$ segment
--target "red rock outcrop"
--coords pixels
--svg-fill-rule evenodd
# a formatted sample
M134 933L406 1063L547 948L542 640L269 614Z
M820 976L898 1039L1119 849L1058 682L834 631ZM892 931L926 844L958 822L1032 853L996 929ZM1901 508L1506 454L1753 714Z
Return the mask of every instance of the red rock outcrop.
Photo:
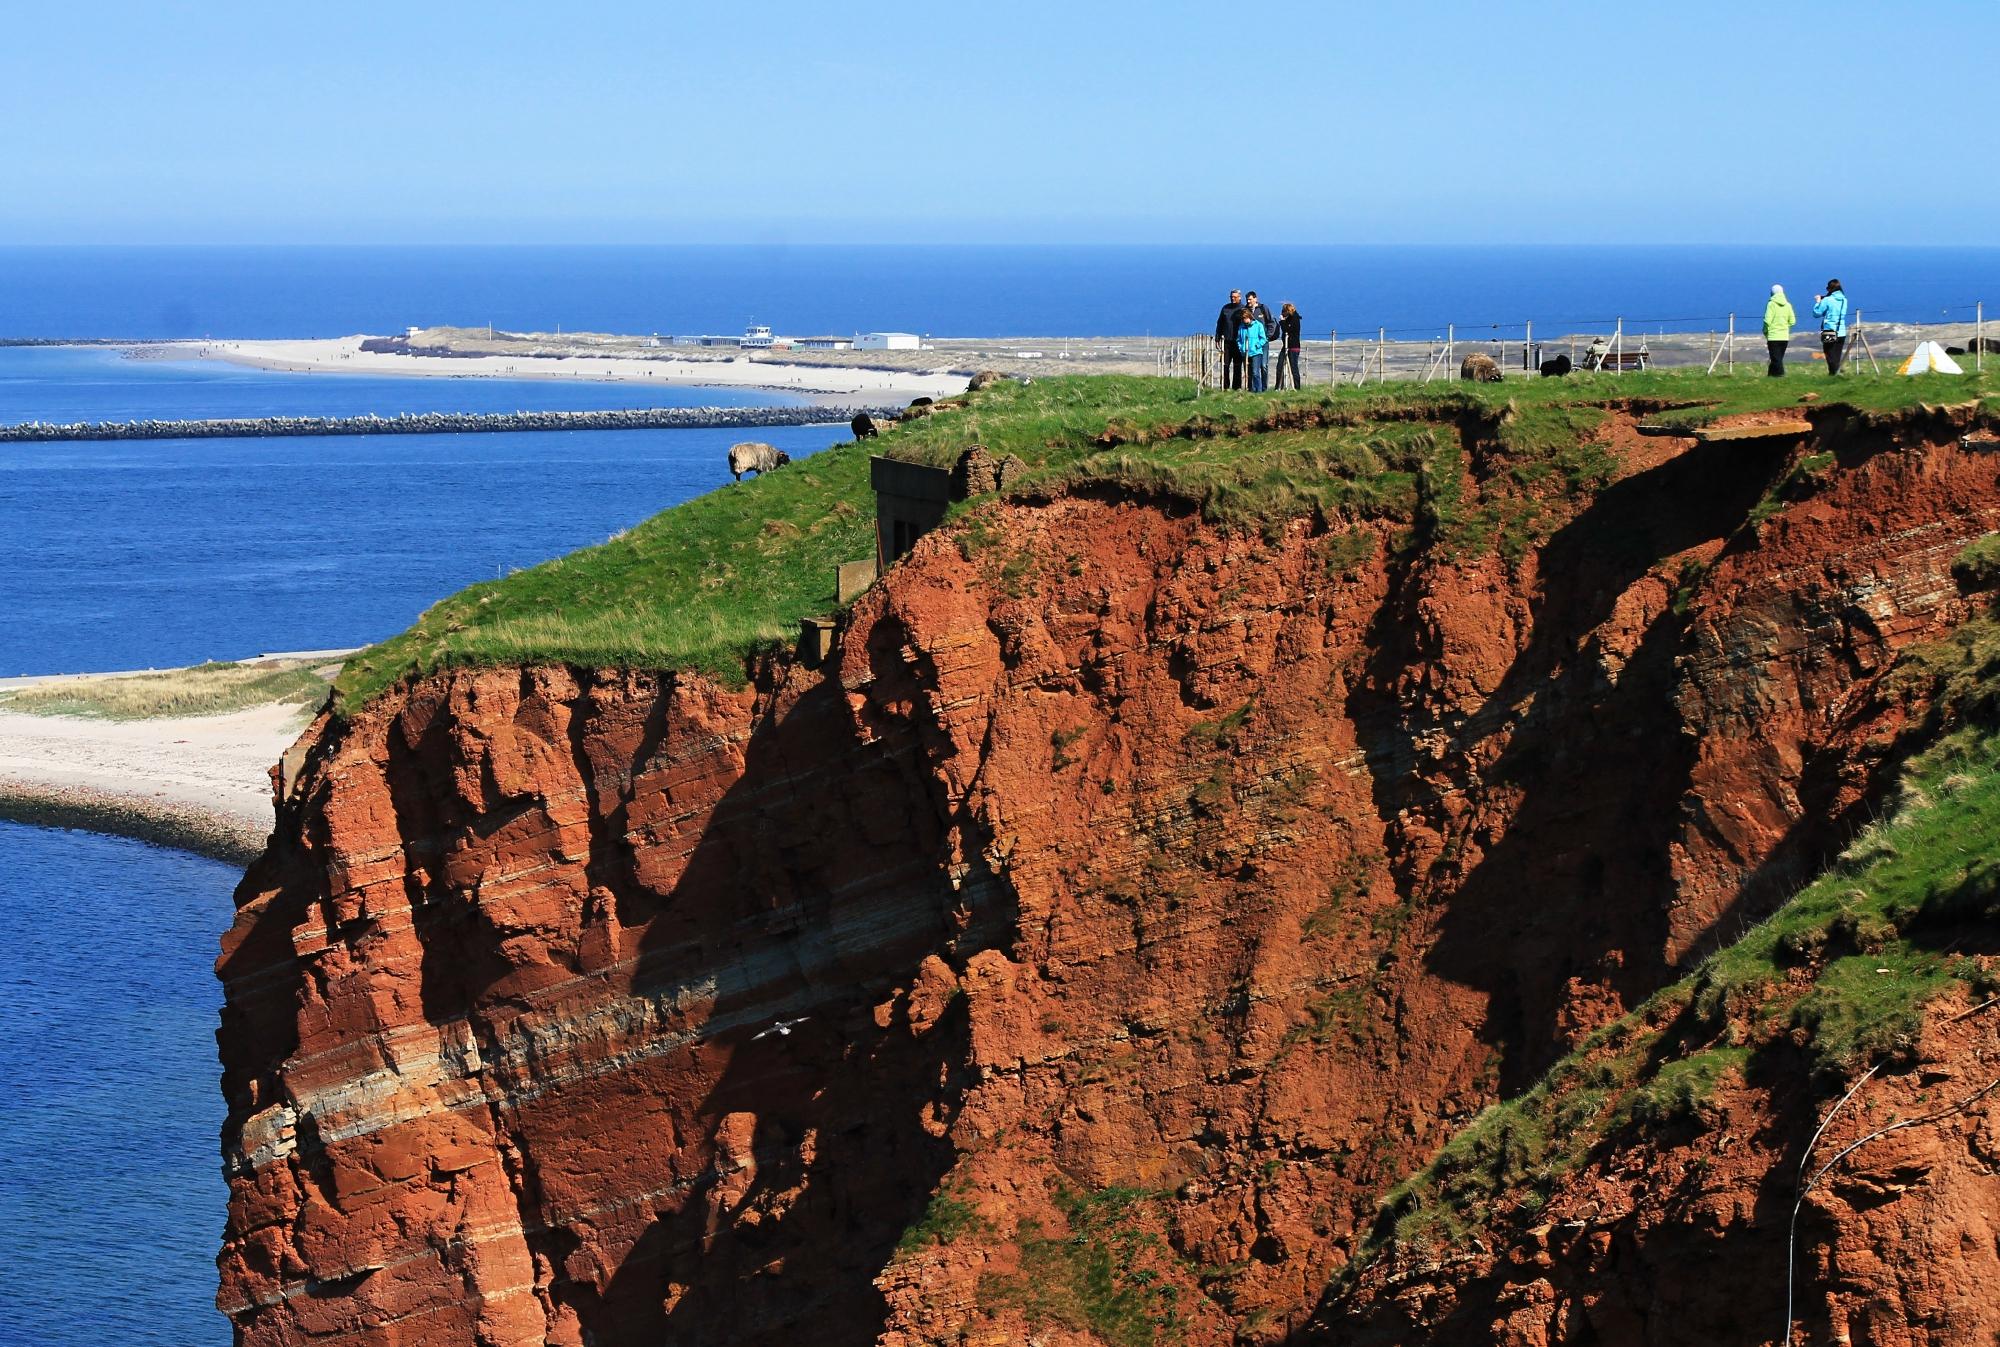
M1909 1070L1864 1081L1845 1107L1803 1088L1803 1070L1748 1081L1732 1075L1702 1107L1699 1124L1670 1125L1611 1146L1560 1184L1539 1209L1498 1220L1469 1245L1441 1259L1407 1252L1367 1268L1303 1340L1366 1347L1414 1342L1529 1347L1568 1343L1784 1343L1788 1270L1792 1275L1794 1342L1907 1347L1990 1344L2000 1335L2000 1058L1995 1005L1979 1010L1953 995L1931 1005ZM1800 1201L1795 1239L1791 1218L1804 1146L1830 1112L1806 1175L1827 1173Z
M247 875L221 962L230 1209L219 1298L244 1343L781 1343L805 1331L827 1344L1279 1340L1311 1315L1382 1191L1429 1155L1458 1123L1644 995L1814 863L1877 784L1895 726L1867 690L1892 651L1962 619L1950 558L2000 519L1993 464L1952 446L1950 425L1827 422L1827 463L1802 476L1781 450L1724 445L1628 452L1621 476L1515 563L1385 525L1230 535L1165 505L1106 493L1000 506L977 535L928 537L849 613L835 665L765 664L741 693L692 677L551 668L449 672L403 686L346 721L322 720L265 858ZM1515 489L1495 448L1471 445L1468 507Z

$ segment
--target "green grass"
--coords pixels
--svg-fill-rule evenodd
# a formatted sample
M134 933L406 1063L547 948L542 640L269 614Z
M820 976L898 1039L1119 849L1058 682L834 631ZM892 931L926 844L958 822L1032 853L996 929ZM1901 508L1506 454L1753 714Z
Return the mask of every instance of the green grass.
M1798 1063L1824 1091L1835 1091L1873 1064L1908 1058L1929 1000L1961 983L1976 997L1993 994L2000 977L1988 964L1950 951L1960 937L2000 922L2000 619L1981 615L1943 641L1905 653L1887 686L1926 708L1920 734L1931 745L1909 761L1887 813L1864 830L1832 866L1764 922L1706 960L1698 971L1597 1033L1519 1097L1489 1108L1384 1200L1387 1220L1363 1250L1363 1261L1393 1240L1424 1245L1461 1241L1507 1210L1536 1211L1563 1177L1629 1130L1704 1125L1707 1102L1725 1079L1751 1070L1760 1059Z
M1952 567L1953 578L1968 591L1988 591L2000 588L2000 533L1993 533L1976 540L1961 551L1954 560Z
M1612 455L1588 436L1612 403L1707 408L1716 414L1794 406L1805 391L1876 411L1979 398L1998 409L1996 371L1960 377L1726 378L1671 371L1485 385L1434 383L1292 390L1264 395L1199 392L1186 382L1127 376L1074 376L999 385L901 424L868 445L840 444L771 475L720 488L657 516L602 545L465 590L432 606L412 629L356 656L338 682L340 710L349 714L400 679L454 665L565 662L587 666L700 671L738 685L755 652L795 638L799 619L833 610L835 565L874 554L867 458L873 452L944 466L975 441L1029 465L1010 494L1029 497L1106 485L1183 504L1221 525L1270 532L1303 515L1340 531L1371 521L1427 525L1419 541L1459 556L1491 549L1518 560L1563 519L1563 498L1585 496L1610 477ZM968 556L985 548L994 586L1010 594L1030 594L1035 582L1021 550L1010 548L973 503L953 510ZM1329 553L1328 567L1354 569L1364 557L1359 540ZM1465 428L1481 436L1483 463L1463 463ZM1481 485L1469 493L1463 483L1468 465Z
M38 715L124 720L219 715L267 704L312 705L326 698L329 683L311 667L291 664L215 663L182 669L117 677L42 684L0 693L0 709Z
M1116 1186L1085 1194L1058 1183L1054 1196L1067 1228L1065 1233L1047 1232L1037 1220L1023 1221L1016 1236L1020 1266L1015 1274L986 1274L980 1281L980 1303L990 1308L1014 1308L1032 1324L1059 1323L1075 1331L1091 1333L1111 1347L1150 1347L1179 1340L1186 1324L1178 1287L1162 1275L1176 1268L1176 1259L1159 1235L1146 1227L1140 1219L1155 1196L1142 1189Z
M933 1245L949 1244L967 1234L985 1230L988 1226L973 1204L965 1199L961 1188L948 1183L934 1193L922 1217L903 1232L896 1247L896 1257L906 1257Z
M608 542L497 580L478 583L428 609L413 628L354 657L338 682L342 710L350 713L405 675L456 665L563 661L585 666L700 670L740 684L748 654L795 638L800 618L834 610L836 565L874 555L874 505L868 482L868 448L847 443L780 470L721 488L652 518Z

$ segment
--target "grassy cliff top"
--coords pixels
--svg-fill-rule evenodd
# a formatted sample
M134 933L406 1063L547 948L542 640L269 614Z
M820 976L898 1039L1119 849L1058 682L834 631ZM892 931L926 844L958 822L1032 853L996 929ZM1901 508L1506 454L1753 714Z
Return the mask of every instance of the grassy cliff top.
M773 474L720 488L654 517L605 543L457 593L430 607L412 628L355 656L338 680L339 707L349 714L402 678L454 665L565 662L586 666L700 670L737 683L753 650L794 636L801 617L833 611L835 565L874 555L873 505L867 462L871 452L946 466L970 444L1022 458L1031 469L1015 492L1053 491L1092 482L1113 483L1184 501L1220 523L1265 528L1308 513L1326 520L1412 517L1420 474L1453 482L1460 438L1439 428L1472 416L1492 426L1524 487L1545 478L1574 493L1601 485L1611 464L1587 436L1611 404L1638 401L1688 409L1664 414L1691 419L1795 407L1803 394L1874 411L1979 399L2000 412L2000 361L1982 375L1948 376L1708 377L1696 370L1477 385L1448 382L1312 388L1262 395L1195 391L1186 380L1083 375L996 386L897 426L869 444L841 443ZM1458 544L1521 548L1534 542L1533 519L1469 511L1443 531Z

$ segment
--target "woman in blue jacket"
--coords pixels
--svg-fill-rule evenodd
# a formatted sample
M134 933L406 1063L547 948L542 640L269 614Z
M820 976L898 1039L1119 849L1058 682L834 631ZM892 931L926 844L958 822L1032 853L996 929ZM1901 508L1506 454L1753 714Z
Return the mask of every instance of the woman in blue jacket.
M1848 335L1847 319L1849 308L1849 302L1838 279L1829 279L1825 295L1816 295L1812 311L1820 319L1822 346L1830 376L1839 374Z
M1238 335L1238 344L1248 366L1248 391L1262 393L1267 389L1267 360L1268 336L1264 323L1245 309Z

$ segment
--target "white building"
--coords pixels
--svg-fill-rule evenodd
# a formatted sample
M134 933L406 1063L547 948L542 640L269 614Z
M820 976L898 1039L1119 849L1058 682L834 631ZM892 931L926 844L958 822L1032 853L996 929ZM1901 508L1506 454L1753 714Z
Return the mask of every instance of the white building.
M920 339L916 334L893 332L857 333L853 341L853 348L857 350L919 350L923 346Z
M852 348L855 342L852 337L829 336L800 337L793 339L792 345L796 348L810 350L844 350Z

